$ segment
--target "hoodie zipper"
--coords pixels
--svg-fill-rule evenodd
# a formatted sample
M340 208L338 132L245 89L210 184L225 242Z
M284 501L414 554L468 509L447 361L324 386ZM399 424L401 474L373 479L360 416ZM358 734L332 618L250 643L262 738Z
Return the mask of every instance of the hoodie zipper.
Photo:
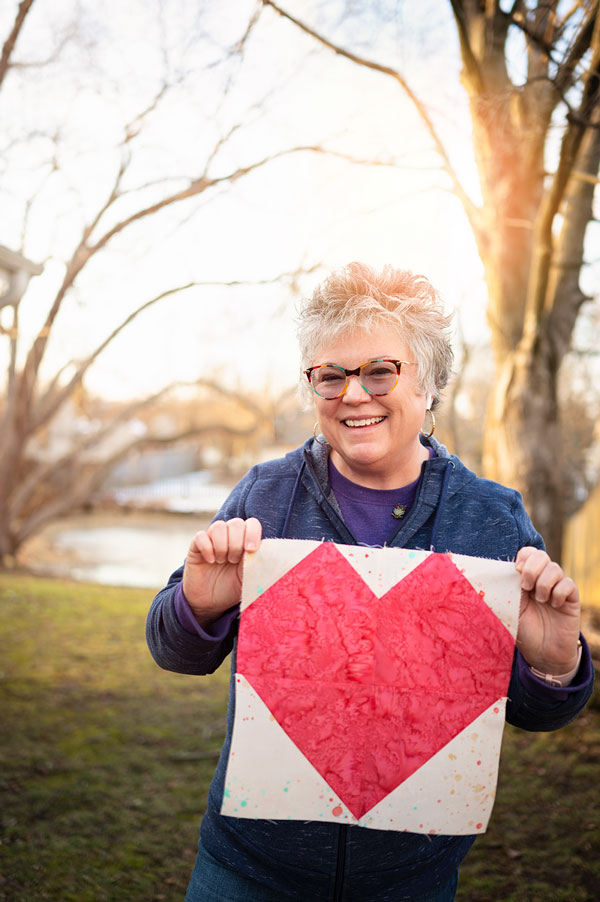
M343 896L343 889L346 858L346 847L349 829L349 825L340 825L339 830L334 889L332 902L342 902Z

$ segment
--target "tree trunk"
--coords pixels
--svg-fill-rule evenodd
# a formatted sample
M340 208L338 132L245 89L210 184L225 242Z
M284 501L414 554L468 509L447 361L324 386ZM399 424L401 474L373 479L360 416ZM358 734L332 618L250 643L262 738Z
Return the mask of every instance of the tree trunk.
M557 366L550 342L542 336L532 347L527 348L523 343L499 365L488 406L484 437L483 466L486 477L522 491L526 508L536 528L542 535L551 558L560 562L562 549L563 499L559 410L557 396Z
M536 3L521 7L514 3L510 15L497 4L478 3L473 0L450 0L459 33L463 66L462 79L469 96L478 169L482 191L485 228L477 238L489 293L488 314L497 375L487 409L483 450L484 476L522 491L526 507L552 558L560 562L565 501L563 481L564 465L557 388L559 365L568 351L576 318L584 298L579 286L586 227L592 215L593 183L577 180L574 169L594 177L600 156L600 133L598 129L598 59L596 10L584 15L578 29L564 42L555 4ZM553 114L559 99L576 82L580 88L579 108L566 118L558 158L553 176L545 174L545 159ZM510 24L523 28L527 43L526 82L517 86L509 76L507 41ZM590 46L593 52L587 69L577 77L575 64L583 61ZM564 221L560 240L556 241L555 228L559 213ZM548 46L553 48L555 69L549 66Z

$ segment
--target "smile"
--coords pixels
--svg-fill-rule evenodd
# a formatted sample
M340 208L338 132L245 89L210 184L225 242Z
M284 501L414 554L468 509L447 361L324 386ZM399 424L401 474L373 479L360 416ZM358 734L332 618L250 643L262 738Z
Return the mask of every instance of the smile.
M387 417L382 416L378 417L374 417L362 419L346 419L342 421L347 426L353 428L362 427L376 424L381 422Z

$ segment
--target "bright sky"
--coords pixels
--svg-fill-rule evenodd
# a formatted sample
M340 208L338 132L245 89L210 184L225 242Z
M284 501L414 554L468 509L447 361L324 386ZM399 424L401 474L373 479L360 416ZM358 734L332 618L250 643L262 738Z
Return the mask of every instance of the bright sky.
M412 106L392 81L334 56L268 9L263 10L247 44L243 60L225 58L225 50L239 42L256 7L250 0L223 0L218 4L198 4L189 0L106 0L101 6L88 0L58 0L50 5L37 0L15 54L19 60L42 60L63 30L76 23L78 36L65 47L59 64L7 79L0 95L1 200L0 243L19 249L25 205L32 198L24 252L34 261L46 261L44 275L33 281L22 307L22 334L34 334L64 271L62 265L82 229L105 199L120 159L114 150L125 122L150 103L165 73L172 86L130 146L132 160L125 184L132 188L162 179L175 188L202 171L218 140L236 127L209 167L209 176L221 175L296 145L319 143L334 151L398 164L371 168L308 152L285 156L234 183L178 205L127 230L87 267L64 305L46 362L48 375L67 360L84 356L130 311L160 291L190 282L265 280L299 267L320 264L327 270L357 258L377 265L389 262L427 274L445 296L449 309L457 308L468 339L485 338L484 291L481 266L461 207L449 191ZM211 375L227 362L232 380L281 389L297 380L298 364L293 324L294 300L285 284L235 288L201 287L171 298L141 316L94 364L86 383L94 391L112 397L136 397L170 381ZM286 9L364 54L399 67L433 109L461 173L475 192L466 102L459 86L456 40L445 3L387 4L395 13L387 26L370 14L335 29L342 3L287 0ZM164 183L123 198L115 212L118 217L162 195ZM15 0L0 10L0 34L4 40L18 6ZM301 291L309 293L320 275L312 274L300 281ZM60 136L55 151L44 132ZM53 153L58 171L49 172Z

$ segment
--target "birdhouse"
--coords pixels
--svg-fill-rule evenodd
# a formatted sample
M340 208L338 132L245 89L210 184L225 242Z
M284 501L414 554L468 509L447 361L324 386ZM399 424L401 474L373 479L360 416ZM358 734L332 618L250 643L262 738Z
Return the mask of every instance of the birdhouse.
M0 244L0 309L7 306L17 306L24 294L31 277L42 274L43 266L32 262L18 252L13 251Z

